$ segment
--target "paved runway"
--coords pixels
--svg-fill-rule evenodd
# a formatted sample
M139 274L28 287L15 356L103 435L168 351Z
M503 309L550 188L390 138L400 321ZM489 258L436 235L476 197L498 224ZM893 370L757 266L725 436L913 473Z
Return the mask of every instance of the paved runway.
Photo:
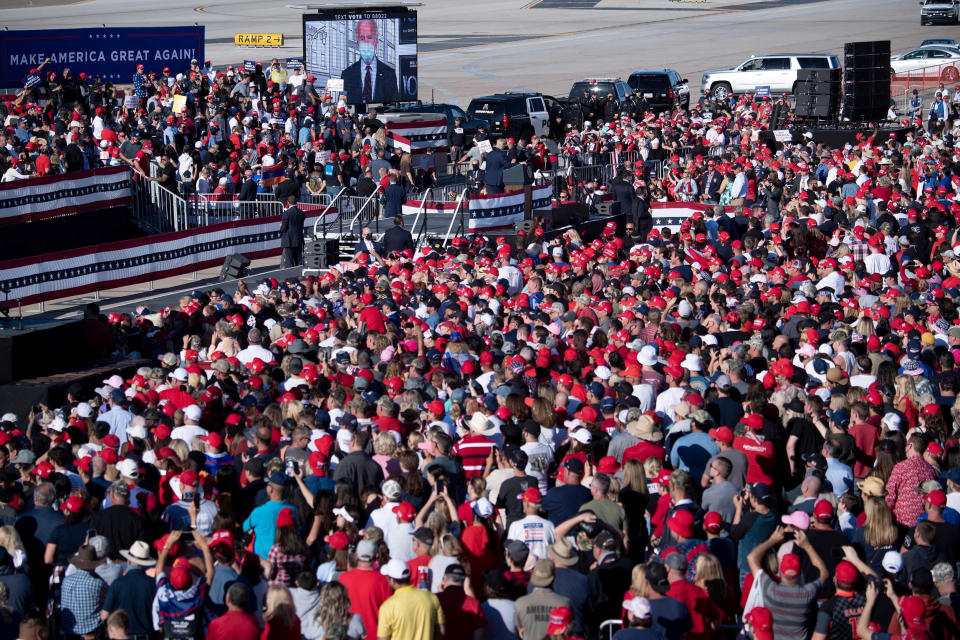
M465 106L473 96L496 91L534 89L559 96L566 95L572 82L587 76L626 76L635 69L672 67L689 79L693 96L698 96L702 71L739 62L752 53L828 51L841 53L844 41L891 38L894 51L907 50L926 37L958 35L955 26L920 26L916 0L782 0L678 2L667 0L497 0L478 2L463 0L424 0L419 12L421 98L456 102ZM203 24L207 27L207 56L217 64L236 63L242 59L299 56L302 52L300 11L287 8L283 3L254 0L167 0L160 5L124 0L0 0L0 25L13 29L95 26L131 26ZM234 32L284 32L285 48L253 50L233 46Z

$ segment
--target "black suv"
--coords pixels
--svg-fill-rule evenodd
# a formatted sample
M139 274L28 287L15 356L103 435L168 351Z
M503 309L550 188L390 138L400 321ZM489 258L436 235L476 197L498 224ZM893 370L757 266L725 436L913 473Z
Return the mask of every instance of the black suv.
M382 110L386 113L406 112L419 113L435 113L444 115L448 126L448 135L452 130L455 123L455 118L461 117L467 145L471 144L478 127L482 125L489 126L486 121L479 119L471 119L458 105L441 103L406 103L388 106Z
M657 113L671 110L675 102L679 102L683 109L689 109L690 97L687 79L681 77L679 73L671 68L661 70L648 70L636 71L629 76L627 83L634 91L639 90L649 106L650 111Z
M533 135L547 135L551 118L562 111L562 107L554 98L538 93L520 93L506 92L473 98L466 111L469 118L483 120L488 123L488 131L491 138L507 137L517 139L521 138L528 139Z

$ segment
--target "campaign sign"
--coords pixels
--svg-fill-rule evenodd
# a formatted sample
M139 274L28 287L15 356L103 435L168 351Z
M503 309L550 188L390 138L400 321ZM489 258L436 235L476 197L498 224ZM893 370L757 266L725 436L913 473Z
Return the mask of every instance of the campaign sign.
M191 59L204 60L204 26L174 26L170 27L133 27L0 31L0 54L3 58L0 68L0 88L21 88L31 69L38 68L48 57L51 61L44 67L43 72L53 71L60 77L64 69L69 67L74 77L83 71L89 76L99 76L102 81L118 84L130 84L138 64L143 64L146 72L161 73L164 66L179 71L188 71Z
M256 69L256 60L243 60L243 66L244 70L253 73Z
M304 66L302 58L286 58L286 67L289 69L303 69Z
M770 97L771 93L770 90L770 86L766 85L762 86L755 86L755 97L759 98L766 97Z

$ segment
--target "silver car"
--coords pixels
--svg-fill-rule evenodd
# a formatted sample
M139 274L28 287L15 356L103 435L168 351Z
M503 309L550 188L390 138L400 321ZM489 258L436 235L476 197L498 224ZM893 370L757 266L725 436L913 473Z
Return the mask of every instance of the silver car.
M703 74L701 84L701 94L711 94L714 99L721 101L729 100L730 96L756 92L758 87L767 87L770 93L792 93L797 79L797 72L801 69L829 69L840 68L841 64L838 55L826 53L804 53L798 54L782 53L751 56L745 61L731 68L712 70Z

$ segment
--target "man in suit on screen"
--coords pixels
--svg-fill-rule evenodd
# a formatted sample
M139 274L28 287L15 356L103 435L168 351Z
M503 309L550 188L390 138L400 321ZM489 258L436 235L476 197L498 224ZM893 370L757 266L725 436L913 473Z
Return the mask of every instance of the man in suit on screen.
M356 25L356 39L360 60L347 67L340 76L344 81L344 90L351 103L385 103L397 100L398 86L396 70L375 56L378 40L377 23L373 20L359 20Z

